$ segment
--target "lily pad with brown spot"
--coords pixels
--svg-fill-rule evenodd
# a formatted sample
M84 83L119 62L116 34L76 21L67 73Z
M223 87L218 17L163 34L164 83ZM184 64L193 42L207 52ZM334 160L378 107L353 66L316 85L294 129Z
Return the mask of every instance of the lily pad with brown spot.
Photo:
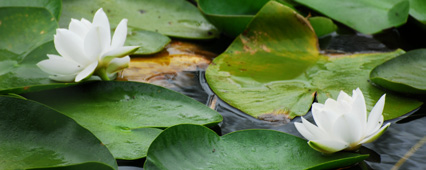
M291 118L306 114L310 108L315 96L320 103L324 103L327 98L336 98L341 89L350 95L352 90L359 87L364 93L368 111L372 108L379 98L386 92L375 87L368 82L370 71L376 66L403 53L402 49L393 52L383 53L348 54L330 57L319 53L318 42L314 32L308 21L293 10L281 4L271 1L262 8L253 20L244 33L237 37L227 50L216 58L206 71L206 78L212 90L222 99L229 104L254 117L261 118L273 114L277 115L281 114ZM413 99L388 93L386 97L384 116L386 120L398 117L419 107L422 103Z

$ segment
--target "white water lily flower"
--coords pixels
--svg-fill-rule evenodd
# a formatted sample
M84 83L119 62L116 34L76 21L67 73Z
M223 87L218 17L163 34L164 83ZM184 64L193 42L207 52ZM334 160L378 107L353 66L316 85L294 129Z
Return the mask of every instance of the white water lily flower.
M302 123L295 123L295 126L299 133L309 140L308 143L313 149L325 153L332 153L343 150L356 150L364 143L368 143L375 140L386 130L390 123L388 123L382 127L384 119L382 114L385 102L385 95L382 96L371 111L368 116L365 101L363 94L358 87L353 93L352 97L342 91L340 93L337 99L337 101L329 98L325 102L325 104L315 103L312 106L312 112L316 125L316 126L302 117Z
M49 74L51 79L64 82L69 82L73 81L78 82L84 79L88 78L92 75L96 75L105 80L110 80L110 78L115 77L118 71L128 67L130 60L128 55L136 51L140 47L136 46L124 46L127 34L127 19L121 20L116 29L111 42L111 34L109 20L101 7L95 14L92 23L84 18L80 20L72 19L68 29L57 29L54 38L54 42L56 50L62 56L48 54L48 59L41 61L37 65L40 69Z

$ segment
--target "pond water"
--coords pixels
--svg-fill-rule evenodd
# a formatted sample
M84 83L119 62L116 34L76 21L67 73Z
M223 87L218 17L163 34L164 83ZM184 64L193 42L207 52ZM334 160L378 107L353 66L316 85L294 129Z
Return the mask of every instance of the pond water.
M376 169L381 170L398 169L424 169L426 166L426 147L424 146L426 142L426 109L422 108L413 114L406 115L406 117L395 120L389 120L393 123L388 129L379 139L372 143L364 144L360 152L370 154L370 158L357 166L346 168L355 170L360 169ZM159 84L186 95L217 110L223 117L224 119L215 130L223 135L234 131L246 129L271 129L281 131L301 137L294 126L294 122L300 121L300 118L294 119L287 123L284 121L272 122L256 119L230 106L216 97L209 87L204 77L204 71L206 67L198 67L189 71L184 71L173 74L166 74L161 76L151 83ZM342 53L347 52L356 52L389 51L393 50L372 37L360 34L342 35L333 34L320 39L320 45L324 52ZM119 170L141 170L143 165L144 159L131 161L118 161L119 165ZM219 51L212 49L218 53L231 42L228 40L223 41L219 40L218 42L225 42L215 46ZM312 119L309 112L304 118Z

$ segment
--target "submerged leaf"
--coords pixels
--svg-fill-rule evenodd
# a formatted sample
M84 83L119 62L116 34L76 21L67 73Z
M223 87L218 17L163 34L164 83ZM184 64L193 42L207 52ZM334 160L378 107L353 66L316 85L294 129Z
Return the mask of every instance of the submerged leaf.
M24 97L43 103L53 108L70 117L89 130L104 143L117 159L138 159L146 156L146 152L153 139L161 132L161 128L172 126L177 124L188 123L212 126L222 121L222 116L213 110L202 104L188 97L173 91L157 86L149 84L133 82L101 81L82 83L75 86L39 92L23 94Z
M336 56L327 56L319 54L317 39L307 20L291 9L275 2L269 2L257 15L248 27L245 33L236 38L227 50L213 61L206 71L206 78L212 90L222 99L231 105L254 117L261 118L266 115L279 117L283 115L291 118L306 114L310 107L317 93L318 102L323 102L328 98L336 98L340 90L348 92L359 87L362 91L366 92L365 96L368 110L370 110L377 101L385 92L371 85L368 81L369 74L372 68L404 52L400 50L388 53L359 54ZM420 106L421 102L392 94L388 94L385 106L384 119L392 119L409 112Z
M145 170L158 169L291 169L329 169L347 166L362 161L369 156L354 153L342 152L331 155L324 155L310 148L305 140L285 133L269 130L245 130L227 134L221 137L206 127L186 124L187 125L179 125L168 128L157 137L149 148L148 155L144 167Z
M87 130L68 117L60 113L35 102L10 97L0 96L0 161L0 169L31 169L36 168L75 169L91 169L108 170L117 169L117 165L114 158L105 146L92 134Z

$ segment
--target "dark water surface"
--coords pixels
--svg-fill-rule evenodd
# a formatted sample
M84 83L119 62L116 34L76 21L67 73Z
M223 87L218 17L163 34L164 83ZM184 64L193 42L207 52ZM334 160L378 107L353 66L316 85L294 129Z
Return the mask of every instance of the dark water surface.
M364 170L368 169L387 170L393 169L410 170L415 170L426 169L426 109L423 108L403 119L391 120L392 124L384 134L379 139L372 143L364 144L360 152L370 154L370 158L359 165L347 168L353 170ZM167 81L174 85L171 89L186 95L217 110L223 116L224 120L219 125L222 135L239 130L248 129L271 129L288 133L297 136L302 137L297 131L294 126L294 122L300 121L299 117L286 124L282 123L259 120L248 115L230 106L216 97L209 87L204 77L204 70L198 71L192 71L184 72L177 78L171 78ZM395 48L389 48L371 36L357 34L341 35L334 34L320 39L320 43L321 49L326 52L338 52L336 53L355 52L391 51ZM119 170L141 170L144 159L132 161L118 161L119 165ZM304 118L312 119L309 112Z

